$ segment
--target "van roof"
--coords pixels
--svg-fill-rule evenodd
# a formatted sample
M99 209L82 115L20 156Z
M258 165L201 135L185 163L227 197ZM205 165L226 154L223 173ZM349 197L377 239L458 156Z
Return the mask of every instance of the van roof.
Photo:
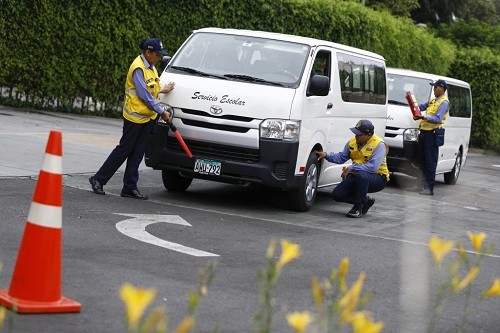
M404 76L408 76L420 78L429 79L433 81L440 79L444 79L447 83L447 84L451 84L459 86L464 86L470 89L470 84L464 81L440 75L429 73L414 71L409 69L405 69L388 67L387 66L386 71L387 74L394 74Z
M308 45L312 47L319 46L327 46L346 51L359 54L364 56L368 56L385 62L384 57L376 53L369 51L337 43L312 38L293 35L271 32L237 29L226 29L209 27L211 28L204 28L192 31L193 33L204 32L223 34L227 34L247 36L265 38L299 43Z

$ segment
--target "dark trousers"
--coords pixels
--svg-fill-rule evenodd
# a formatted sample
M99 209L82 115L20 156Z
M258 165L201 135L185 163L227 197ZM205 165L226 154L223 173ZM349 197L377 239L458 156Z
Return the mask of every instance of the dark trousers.
M432 191L433 191L435 183L435 176L436 170L439 151L439 148L436 144L434 131L420 131L418 142L418 162L422 180L423 185Z
M384 189L386 185L386 180L385 176L364 171L359 171L355 173L352 173L333 189L332 196L335 201L354 204L354 207L360 210L367 200L366 194L380 191Z
M104 186L126 160L126 167L123 179L123 190L130 191L137 189L137 184L139 177L138 169L145 152L148 136L154 129L156 125L155 119L143 124L134 123L124 119L123 130L122 136L119 143L110 154L104 163L93 177Z

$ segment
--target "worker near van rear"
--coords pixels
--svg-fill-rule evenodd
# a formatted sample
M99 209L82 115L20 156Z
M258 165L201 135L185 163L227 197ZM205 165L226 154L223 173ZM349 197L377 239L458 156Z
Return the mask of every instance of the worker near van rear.
M123 163L127 161L123 178L122 197L147 200L148 196L141 194L137 187L139 176L138 169L145 152L148 135L155 129L157 117L161 117L166 122L171 122L171 111L159 104L159 93L168 93L174 89L175 83L171 82L161 88L160 81L155 65L167 55L160 40L156 38L150 38L140 43L141 54L135 58L129 68L125 84L125 101L122 114L124 119L122 136L118 144L95 175L89 178L93 192L104 196L105 192L103 188Z
M420 110L425 110L425 116L419 116L412 118L415 120L420 120L418 141L417 145L418 161L420 174L417 178L416 184L413 187L407 188L408 191L417 192L422 195L434 196L435 177L439 151L439 147L436 138L436 129L442 128L448 114L450 103L445 93L447 89L447 84L444 80L440 79L431 84L433 88L435 98L433 98L428 102L419 105Z
M366 214L370 208L375 203L375 199L367 194L377 192L383 190L389 180L389 172L386 161L387 147L383 140L374 133L374 125L368 120L363 119L358 122L355 127L349 129L355 134L346 144L342 152L334 153L328 153L321 151L314 151L320 161L323 158L332 163L342 164L351 159L352 163L350 166L344 167L341 176L343 180L333 189L332 196L335 201L353 204L352 208L346 215L347 217L356 218Z

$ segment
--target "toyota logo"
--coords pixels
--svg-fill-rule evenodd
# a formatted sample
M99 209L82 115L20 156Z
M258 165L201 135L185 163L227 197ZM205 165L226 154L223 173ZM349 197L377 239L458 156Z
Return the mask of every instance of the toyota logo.
M222 113L222 111L223 111L221 107L217 105L212 105L210 108L209 112L215 115L218 115Z

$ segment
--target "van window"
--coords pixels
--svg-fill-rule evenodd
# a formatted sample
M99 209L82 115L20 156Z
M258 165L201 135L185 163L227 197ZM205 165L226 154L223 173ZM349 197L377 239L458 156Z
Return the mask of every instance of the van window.
M383 63L345 54L338 53L338 65L342 96L343 101L347 102L376 104L385 104L386 100L386 81L385 68Z
M427 79L400 75L388 74L388 103L396 105L408 105L405 95L407 90L408 91L412 92L415 96L418 103L423 103L429 101L432 91L432 87L430 84L433 80Z
M228 80L241 80L257 84L271 84L294 88L298 87L310 49L307 45L297 43L254 37L225 34L197 33L192 36L178 52L176 56L167 67L165 71L197 76L208 76Z
M461 87L449 84L448 85L448 98L450 102L450 106L449 115L455 117L470 118L472 111L472 105L470 91L468 88Z

